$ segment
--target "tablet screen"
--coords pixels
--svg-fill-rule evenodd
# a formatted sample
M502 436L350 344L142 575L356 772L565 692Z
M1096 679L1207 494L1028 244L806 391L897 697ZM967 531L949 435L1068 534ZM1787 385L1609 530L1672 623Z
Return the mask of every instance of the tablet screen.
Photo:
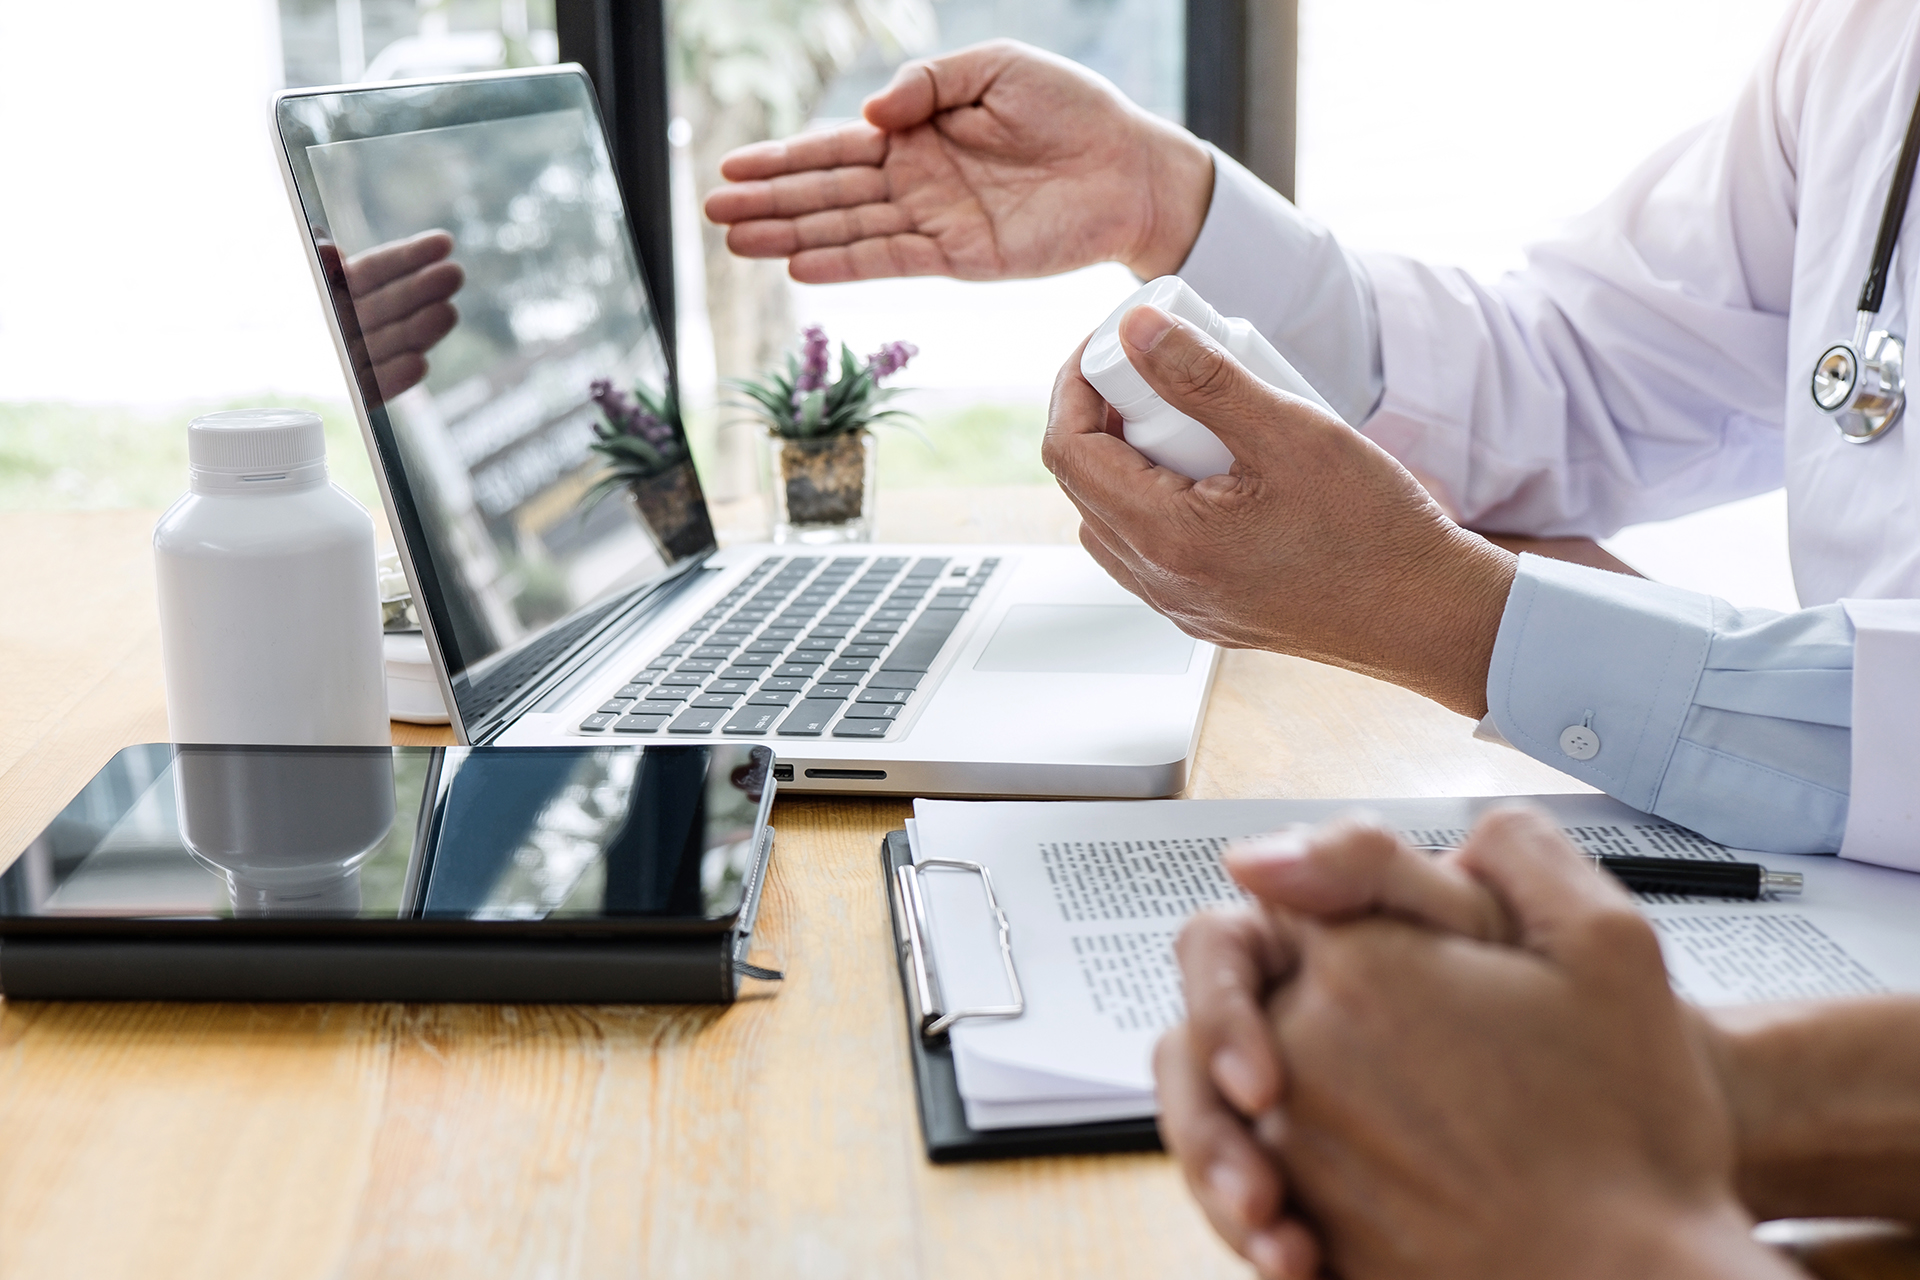
M744 745L562 748L309 748L146 745L122 750L0 877L0 925L9 921L326 919L592 923L637 918L701 921L729 918L740 910L768 802L769 751Z

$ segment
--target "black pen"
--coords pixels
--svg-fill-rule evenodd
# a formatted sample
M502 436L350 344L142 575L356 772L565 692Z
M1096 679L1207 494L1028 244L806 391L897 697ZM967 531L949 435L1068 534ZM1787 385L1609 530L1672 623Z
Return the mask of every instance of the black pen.
M1803 874L1795 872L1774 871L1755 863L1675 858L1601 855L1593 859L1634 892L1718 897L1757 900L1766 892L1795 895L1803 890Z
M1754 863L1674 858L1606 855L1586 855L1633 892L1757 900L1765 893L1796 895L1803 891L1803 873L1775 871ZM1419 849L1449 853L1456 847L1448 845L1415 845Z

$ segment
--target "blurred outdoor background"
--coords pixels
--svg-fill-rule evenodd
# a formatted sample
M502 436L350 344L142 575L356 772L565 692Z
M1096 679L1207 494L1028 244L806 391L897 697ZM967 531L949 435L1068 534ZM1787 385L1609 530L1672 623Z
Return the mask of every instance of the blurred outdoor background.
M260 404L313 406L327 418L334 475L371 507L378 501L271 150L266 103L276 88L554 62L553 0L198 0L190 6L99 0L90 4L7 4L0 14L0 396L0 508L163 507L185 488L185 421L212 408ZM1149 108L1177 121L1183 98L1182 0L667 0L674 77L672 142L680 366L698 462L717 497L737 497L761 483L757 439L718 402L716 380L767 364L811 321L863 352L905 338L923 351L901 379L926 424L927 443L890 432L879 453L883 489L1050 483L1037 455L1049 385L1062 359L1136 282L1115 265L1034 282L982 284L926 279L821 287L791 286L776 265L735 262L696 213L722 152L743 142L849 118L902 58L1008 34L1090 65ZM1622 0L1604 7L1517 0L1300 0L1299 203L1354 246L1403 250L1491 276L1520 263L1523 243L1594 203L1654 146L1726 104L1755 60L1785 0ZM1790 607L1783 500L1777 493L1685 520L1627 530L1609 544L1649 574L1756 604Z

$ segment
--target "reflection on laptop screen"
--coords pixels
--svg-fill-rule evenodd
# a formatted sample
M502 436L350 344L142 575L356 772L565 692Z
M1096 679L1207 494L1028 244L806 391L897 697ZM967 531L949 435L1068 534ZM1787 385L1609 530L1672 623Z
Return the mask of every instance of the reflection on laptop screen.
M469 720L507 698L529 675L593 632L639 587L713 545L712 530L674 406L668 361L651 308L599 123L584 78L561 74L300 96L283 101L279 124L393 494L428 612ZM609 458L590 447L610 429L620 435L633 483L600 485Z

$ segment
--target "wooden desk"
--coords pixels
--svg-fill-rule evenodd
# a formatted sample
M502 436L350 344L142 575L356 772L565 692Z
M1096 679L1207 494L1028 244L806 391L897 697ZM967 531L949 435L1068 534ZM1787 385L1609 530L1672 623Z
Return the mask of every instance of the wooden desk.
M910 812L906 801L784 799L763 928L790 975L779 996L728 1008L0 1003L0 1276L507 1276L1240 1277L1248 1273L1211 1235L1164 1157L1100 1157L934 1169L921 1153L877 859L878 841ZM148 540L155 512L0 514L0 678L0 850L18 850L119 746L166 738ZM1314 797L1521 793L1582 789L1566 777L1513 752L1471 740L1469 722L1392 686L1273 654L1233 653L1222 666L1188 795ZM1050 490L891 494L881 513L884 537L1070 540L1072 510ZM442 736L396 726L396 740Z

